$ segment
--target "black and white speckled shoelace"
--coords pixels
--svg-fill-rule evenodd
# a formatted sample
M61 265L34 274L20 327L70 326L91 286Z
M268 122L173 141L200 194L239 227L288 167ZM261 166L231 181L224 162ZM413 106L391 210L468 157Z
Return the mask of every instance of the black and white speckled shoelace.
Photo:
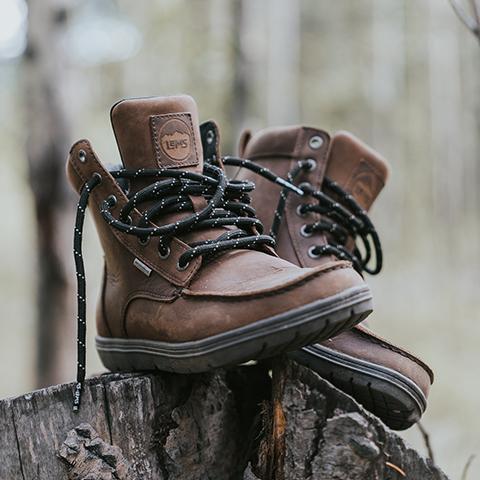
M116 196L111 195L104 200L100 207L103 218L112 227L126 234L137 236L141 244L146 244L151 237L159 237L159 257L166 260L170 253L170 245L172 238L189 232L225 226L238 228L228 229L217 238L189 244L190 248L179 257L177 264L179 270L185 270L191 261L201 255L205 261L222 252L235 249L260 249L266 245L273 247L275 242L271 236L263 235L263 225L255 216L255 211L250 205L249 193L255 188L253 183L232 180L228 181L223 170L213 165L205 164L203 174L179 170L163 169L115 170L110 172L121 187L136 179L145 179L153 181L150 185L128 196L128 201L121 211L118 219L113 216L110 210L117 202ZM74 394L73 411L79 411L82 390L86 372L86 283L82 250L82 239L84 219L89 197L93 189L102 182L101 174L96 173L83 186L78 204L74 236L74 254L77 276L78 315L77 320L78 333L77 344L77 381ZM165 215L180 212L188 213L184 217L172 223L157 226L151 223ZM195 213L190 196L203 197L207 203L204 209ZM133 224L130 213L146 202L149 202L141 212L142 217L137 226Z
M326 255L333 255L340 259L349 260L360 274L364 272L374 275L381 271L383 260L381 244L377 233L365 210L360 207L352 195L346 192L333 180L324 178L321 190L314 189L312 185L306 182L295 185L295 178L303 171L309 171L316 167L313 159L299 160L295 167L289 172L286 180L276 175L268 169L261 166L250 160L231 156L226 156L223 160L225 165L246 168L267 179L281 185L283 181L290 186L294 184L303 196L316 200L315 203L302 203L298 208L297 213L302 216L306 216L311 211L322 215L321 220L310 224L306 223L302 228L301 234L307 238L318 232L329 234L329 243L310 247L308 254L311 258L316 258ZM270 234L276 240L284 215L288 193L292 192L299 193L294 189L287 186L281 190L279 199ZM352 251L345 247L349 239L354 239L355 243ZM373 250L375 254L375 260L374 267L370 266ZM357 246L359 240L362 247Z

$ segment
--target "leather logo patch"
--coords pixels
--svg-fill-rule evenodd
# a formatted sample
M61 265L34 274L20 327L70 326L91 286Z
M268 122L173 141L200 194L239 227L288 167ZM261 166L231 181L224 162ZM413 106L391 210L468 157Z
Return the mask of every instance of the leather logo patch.
M371 168L369 164L362 160L359 165L355 170L349 182L349 187L348 189L360 205L365 209L369 208L380 191L383 185L383 184L377 173Z
M179 114L156 115L151 117L152 134L156 158L160 167L170 167L177 168L181 166L193 166L198 164L198 161L191 117L190 113L177 113Z

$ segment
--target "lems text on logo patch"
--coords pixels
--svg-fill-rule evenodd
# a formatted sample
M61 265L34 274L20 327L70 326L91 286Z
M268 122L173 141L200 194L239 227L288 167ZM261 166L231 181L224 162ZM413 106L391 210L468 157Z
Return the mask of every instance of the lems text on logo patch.
M180 161L186 159L190 152L190 142L191 144L190 133L188 127L184 122L176 119L170 119L162 127L160 131L160 144L163 151L169 158Z
M160 115L151 116L152 133L156 157L160 167L174 167L199 164L195 150L195 146L190 114L186 113L178 113L180 114Z
M171 134L166 134L161 137L161 144L164 151L168 156L177 160L182 160L188 155L189 151L189 146L190 140L188 135L175 130L175 133Z

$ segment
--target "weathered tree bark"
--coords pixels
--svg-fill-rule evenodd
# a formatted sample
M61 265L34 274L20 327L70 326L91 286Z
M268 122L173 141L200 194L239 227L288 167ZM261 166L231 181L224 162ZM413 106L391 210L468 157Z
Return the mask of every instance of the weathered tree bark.
M29 166L29 181L33 193L36 223L36 241L38 267L37 288L37 376L36 380L38 387L65 381L68 377L68 369L73 364L74 343L64 340L74 338L73 331L74 322L66 320L74 318L69 278L74 278L66 269L71 263L72 251L64 246L72 244L67 239L71 232L74 211L73 200L65 182L64 165L69 146L68 120L65 97L66 73L65 68L66 54L63 37L70 0L29 1L29 16L28 39L24 62L24 96L26 135L26 149Z
M73 384L59 385L0 402L0 478L9 480L78 479L88 480L133 479L235 479L244 480L287 479L396 480L402 478L413 480L447 480L446 476L434 465L406 445L402 439L392 432L349 397L309 370L280 358L274 365L270 376L267 363L200 375L142 374L110 374L88 379L81 409L77 415L71 409Z

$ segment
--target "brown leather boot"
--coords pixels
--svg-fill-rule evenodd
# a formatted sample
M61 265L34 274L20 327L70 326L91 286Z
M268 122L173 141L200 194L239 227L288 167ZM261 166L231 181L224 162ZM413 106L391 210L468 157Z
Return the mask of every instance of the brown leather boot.
M381 270L382 254L377 234L366 213L383 187L388 175L387 164L381 156L352 135L344 132L337 133L331 138L325 131L304 127L287 127L263 130L252 137L248 131L243 134L240 143L240 156L253 162L227 157L224 162L228 165L247 167L239 171L237 178L256 182L252 200L258 216L277 241L277 251L281 257L306 269L331 262L333 258L349 259L359 272L377 273ZM426 400L433 375L429 367L416 357L380 338L360 324L351 330L324 342L306 347L292 354L295 359L311 367L338 387L350 394L393 429L405 429L418 421L426 407ZM275 185L276 175L301 187L305 194L301 196Z
M88 141L82 140L73 145L67 164L69 180L80 196L75 233L75 256L79 289L79 351L78 378L75 404L77 408L85 372L85 282L81 245L82 226L87 203L93 215L105 256L104 280L97 312L97 348L104 365L111 370L135 370L158 369L176 372L197 372L281 353L327 338L358 323L371 312L371 294L369 288L348 262L335 260L305 270L277 257L272 248L274 243L271 237L262 234L263 227L248 204L251 183L228 182L223 169L204 163L195 102L188 96L172 97L123 100L112 107L111 119L123 164L121 168L109 171L102 166Z

